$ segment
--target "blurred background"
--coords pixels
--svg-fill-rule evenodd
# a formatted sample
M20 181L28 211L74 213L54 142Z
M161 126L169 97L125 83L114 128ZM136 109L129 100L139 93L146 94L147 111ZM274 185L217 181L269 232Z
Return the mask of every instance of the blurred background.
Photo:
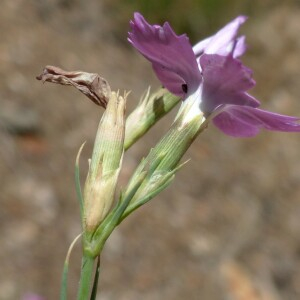
M211 34L239 14L251 16L241 31L247 35L248 51L243 59L244 63L253 69L257 85L251 92L262 102L263 108L285 114L300 116L300 1L176 0L153 1L141 0L2 0L0 14L0 205L0 300L24 299L25 294L34 293L46 299L58 299L62 267L69 244L80 231L79 211L74 188L74 162L77 151L83 141L87 141L81 160L82 178L84 178L98 122L103 111L74 89L36 81L34 76L39 75L45 65L59 66L67 70L81 70L98 73L108 80L113 89L132 90L128 102L128 113L132 110L144 90L150 85L156 88L159 84L148 62L126 43L128 24L134 11L141 11L151 23L161 23L168 20L178 33L188 32L193 43ZM110 238L103 252L99 300L182 299L222 300L297 300L300 296L300 134L263 132L253 139L235 139L224 135L211 125L196 141L184 157L192 160L178 174L174 183L158 197L129 217ZM156 126L125 155L120 185L125 186L136 165L168 128L177 109ZM72 254L69 282L69 299L75 299L80 265L81 250L79 243Z

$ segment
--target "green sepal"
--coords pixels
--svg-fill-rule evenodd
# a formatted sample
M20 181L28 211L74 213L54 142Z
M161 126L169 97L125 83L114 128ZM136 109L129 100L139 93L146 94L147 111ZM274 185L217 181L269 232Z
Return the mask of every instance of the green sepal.
M150 186L145 192L145 196L138 199L136 199L132 202L128 206L124 212L120 220L120 223L130 214L135 210L145 204L152 199L163 190L169 186L175 177L175 173L185 165L188 161L187 161L176 167L176 168L164 175L158 175L154 173L147 184L147 186ZM154 182L154 184L151 184L151 180L156 182ZM161 176L158 179L157 176ZM151 185L152 185L152 189L151 190ZM153 185L155 185L154 189Z
M84 251L87 255L91 257L95 257L99 255L107 239L110 235L116 226L120 223L119 221L127 207L130 202L134 196L136 192L145 178L147 172L141 172L135 183L131 188L131 189L120 195L120 199L117 204L113 209L102 222L98 227L94 234L90 235L86 235L84 239Z

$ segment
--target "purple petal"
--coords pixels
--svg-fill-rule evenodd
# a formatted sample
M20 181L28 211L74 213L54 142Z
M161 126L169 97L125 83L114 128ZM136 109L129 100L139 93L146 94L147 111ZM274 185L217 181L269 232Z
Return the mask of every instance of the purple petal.
M203 54L205 49L211 41L212 37L213 36L209 37L199 42L193 46L193 50L195 54L197 57Z
M45 300L44 298L36 294L30 294L32 293L28 294L27 294L22 297L22 300Z
M203 86L201 108L204 113L209 114L213 112L218 106L226 104L246 105L253 107L258 107L260 104L258 100L251 96L245 92L255 85L255 82L252 78L252 71L244 66L239 60L235 59L231 56L226 57L218 55L211 55L203 54L200 59L200 62L203 74Z
M245 16L239 16L229 23L214 35L211 40L209 44L206 46L205 51L206 54L213 54L226 55L231 52L232 48L231 50L230 44L232 47L232 42L236 39L239 28L247 19L247 17Z
M162 83L170 92L181 97L185 97L187 90L189 94L196 90L201 81L201 77L196 58L188 39L186 35L177 36L167 22L162 26L148 24L141 14L135 12L134 19L130 24L132 31L128 33L128 41L143 55L152 63L155 72Z
M256 135L260 130L262 128L273 131L294 132L300 132L299 118L290 116L282 115L259 109L247 106L231 105L226 105L218 115L213 118L213 124L226 134L235 137L251 137Z
M233 20L225 26L214 35L196 44L193 49L197 57L203 53L210 54L217 54L225 56L229 54L233 51L233 57L238 57L242 55L246 51L245 38L239 38L237 43L234 41L236 40L239 28L248 18L245 16L239 16Z
M233 57L236 58L240 57L241 56L246 52L247 48L245 40L246 39L244 35L239 37L238 36L236 43L233 53Z

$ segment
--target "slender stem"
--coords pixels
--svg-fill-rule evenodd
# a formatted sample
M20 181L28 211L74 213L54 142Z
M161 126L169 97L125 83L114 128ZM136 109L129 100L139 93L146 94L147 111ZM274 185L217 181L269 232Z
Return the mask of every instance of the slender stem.
M100 273L100 254L97 258L97 263L96 270L94 278L93 288L92 289L91 300L95 300L97 296L98 286L99 277Z
M77 298L77 300L86 300L90 299L90 295L91 291L90 290L92 285L93 279L94 264L95 258L89 257L85 255L84 255L82 259L81 273L80 277L79 288Z

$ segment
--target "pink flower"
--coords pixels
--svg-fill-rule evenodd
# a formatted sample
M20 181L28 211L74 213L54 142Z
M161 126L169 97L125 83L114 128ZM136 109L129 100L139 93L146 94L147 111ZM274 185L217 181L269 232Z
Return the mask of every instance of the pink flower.
M246 17L240 16L233 20L214 35L198 43L193 49L186 34L177 36L167 21L163 26L148 24L141 14L135 12L134 20L130 22L131 29L128 40L136 49L150 61L157 76L164 86L172 93L181 97L184 103L191 101L197 103L192 109L198 109L203 112L206 118L212 119L215 126L228 135L236 137L248 137L256 135L262 128L275 131L300 132L299 118L282 115L259 109L260 102L246 92L256 84L252 77L252 71L243 65L237 58L246 52L245 36L237 37L239 27L246 21Z
M39 295L31 293L27 294L22 297L22 300L45 300L44 298Z

